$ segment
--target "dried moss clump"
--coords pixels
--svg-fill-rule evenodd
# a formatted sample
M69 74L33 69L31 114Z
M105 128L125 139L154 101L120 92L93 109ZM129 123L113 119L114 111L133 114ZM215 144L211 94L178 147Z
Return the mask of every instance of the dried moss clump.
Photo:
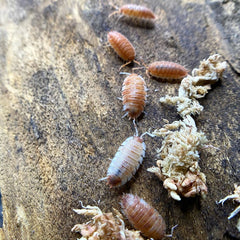
M111 213L103 213L98 207L94 206L85 206L87 207L82 206L84 209L74 209L75 212L81 215L89 216L93 216L91 221L82 224L78 224L73 227L72 231L76 232L80 232L82 236L79 240L101 240L99 239L111 240L115 239L116 240L144 240L141 236L139 231L129 230L125 227L121 213L115 209L114 209L116 216Z
M160 102L172 105L177 105L177 110L180 116L185 117L183 116L199 114L203 110L203 106L201 106L197 99L202 98L206 95L211 88L211 84L217 82L222 75L227 66L226 62L221 62L221 56L217 54L214 55L210 56L207 60L203 60L200 64L199 69L193 69L192 75L193 76L189 75L182 80L179 90L178 96L175 97L167 96L160 99Z
M211 88L211 84L215 83L221 76L226 67L226 62L220 62L220 55L216 54L201 62L199 69L194 69L192 72L192 76L189 75L182 80L177 98L168 96L160 99L160 102L175 105L177 105L177 110L183 120L173 122L173 123L164 125L164 127L153 132L154 135L163 137L162 146L158 153L157 167L148 168L148 171L155 173L163 182L163 186L168 190L171 197L176 200L181 200L180 196L189 197L193 197L200 194L204 197L207 192L206 179L205 175L201 172L198 163L200 159L199 150L207 144L207 138L203 132L198 132L195 122L191 115L199 114L203 109L197 99L204 97Z
M201 193L203 195L207 193L206 180L205 175L200 172L200 168L198 162L200 158L199 149L207 143L207 140L203 132L198 132L194 121L192 117L188 115L181 121L176 121L171 124L167 124L162 128L153 132L154 135L164 137L161 149L160 149L157 157L161 159L157 161L157 167L148 168L148 171L155 173L163 182L164 187L168 189L171 197L176 200L181 200L179 195L183 195L185 197L191 197Z

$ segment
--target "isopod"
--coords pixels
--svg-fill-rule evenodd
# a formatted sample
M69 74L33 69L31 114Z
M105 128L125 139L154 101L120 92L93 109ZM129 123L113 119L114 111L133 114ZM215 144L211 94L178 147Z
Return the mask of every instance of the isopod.
M121 58L125 61L127 61L127 63L123 65L122 65L120 69L125 66L129 64L133 61L139 64L138 62L134 60L135 58L135 50L133 46L129 40L123 35L120 33L116 31L110 31L107 36L108 40L108 41L114 50L119 56Z
M124 194L121 200L121 205L123 212L128 219L129 221L136 229L141 231L143 235L150 238L154 238L155 240L159 240L166 236L166 225L164 220L157 210L156 210L142 199L139 197L135 195L131 194Z
M129 137L122 143L114 157L111 162L107 172L107 177L100 179L101 180L107 180L107 185L111 186L110 187L110 188L114 187L118 187L124 184L131 179L131 178L136 172L142 162L145 155L146 146L144 142L142 137L144 134L143 135L139 137L137 136L133 136Z
M136 18L148 20L154 20L156 18L154 14L151 10L146 7L138 5L132 4L125 4L127 5L123 5L119 10L113 12L109 17L117 13L118 13L131 18Z
M126 111L126 114L123 116L128 115L130 119L137 119L143 111L145 106L146 98L147 92L146 94L147 89L146 84L144 80L141 76L138 75L133 73L126 77L123 83L122 91L123 111Z
M148 75L149 74L157 78L167 79L171 79L176 80L184 78L186 75L187 77L188 71L181 65L173 62L163 61L158 61L150 64L147 68L146 74Z

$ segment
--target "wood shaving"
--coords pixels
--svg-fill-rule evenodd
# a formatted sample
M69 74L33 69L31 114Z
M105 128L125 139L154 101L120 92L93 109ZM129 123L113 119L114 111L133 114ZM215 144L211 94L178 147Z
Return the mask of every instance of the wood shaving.
M120 212L115 209L114 208L115 216L111 212L107 213L103 213L97 206L88 206L84 207L81 203L83 209L74 209L75 212L81 215L89 216L93 216L89 222L81 224L77 224L73 227L71 231L75 232L79 232L82 236L79 240L98 240L102 239L107 240L145 240L141 236L139 231L129 230L125 227L125 225L123 221L123 217Z
M199 69L192 70L192 76L189 75L182 80L179 90L178 96L174 97L167 96L160 99L160 103L165 103L173 105L177 105L177 110L179 114L184 120L176 121L170 124L166 124L160 129L154 131L152 135L160 136L164 138L162 146L158 151L158 155L157 166L149 168L148 171L156 174L163 182L163 186L168 190L171 197L176 200L181 201L181 196L188 197L193 197L199 194L203 196L207 195L206 176L200 171L199 162L200 158L199 151L201 148L206 147L207 139L204 133L198 131L194 120L191 115L199 114L203 109L197 99L204 97L211 88L211 84L215 83L222 75L226 67L226 62L221 62L220 60L221 56L217 54L211 56L206 60L201 61Z

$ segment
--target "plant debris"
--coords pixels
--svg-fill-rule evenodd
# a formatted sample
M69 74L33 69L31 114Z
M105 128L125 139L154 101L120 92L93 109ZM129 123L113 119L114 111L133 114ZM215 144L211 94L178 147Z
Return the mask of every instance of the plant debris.
M78 214L88 216L93 216L91 221L81 224L76 224L72 229L73 232L79 232L82 236L79 240L98 240L102 239L107 240L145 240L141 236L139 231L129 230L126 228L123 219L123 217L120 212L115 209L114 210L116 217L111 212L107 213L103 213L97 206L88 206L84 207L80 201L82 208L84 209L73 209Z

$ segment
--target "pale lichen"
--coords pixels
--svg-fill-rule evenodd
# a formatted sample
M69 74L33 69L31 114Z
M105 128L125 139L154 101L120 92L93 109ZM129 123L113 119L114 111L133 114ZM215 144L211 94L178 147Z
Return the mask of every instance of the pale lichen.
M191 115L199 114L203 109L197 99L204 97L211 88L211 84L215 83L221 76L226 67L226 62L221 62L220 60L221 56L217 54L211 56L206 60L201 61L199 69L192 70L192 76L189 75L183 79L180 85L178 96L174 97L167 96L160 99L160 103L165 103L173 105L177 105L178 114L184 119L170 124L165 124L163 128L154 131L153 135L159 136L163 137L162 147L158 151L157 167L148 168L148 171L155 173L163 182L163 186L168 190L171 197L176 200L181 200L180 196L189 197L193 197L199 194L203 196L207 193L206 178L204 174L200 171L199 162L200 159L199 150L206 146L207 139L204 133L198 131L194 120Z
M98 207L94 206L88 206L84 207L82 204L83 209L74 209L75 212L81 215L89 216L93 216L91 221L81 224L76 224L72 229L73 232L79 232L82 236L79 240L98 240L102 239L109 240L144 240L141 236L139 231L129 230L125 227L121 213L115 209L115 217L112 212L107 213L103 213Z

